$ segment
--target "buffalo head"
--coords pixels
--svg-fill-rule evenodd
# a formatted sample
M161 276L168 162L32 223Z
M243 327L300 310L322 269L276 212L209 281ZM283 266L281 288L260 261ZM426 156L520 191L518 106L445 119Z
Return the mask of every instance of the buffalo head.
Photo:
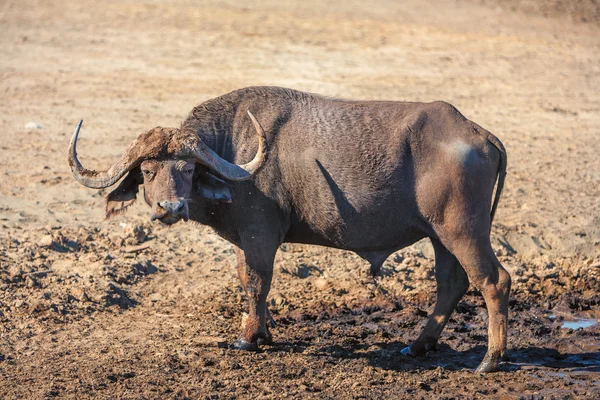
M129 145L121 159L105 171L90 170L83 167L77 158L76 144L82 121L80 121L73 134L69 148L68 160L73 175L77 181L87 187L99 189L111 186L125 176L117 187L105 197L105 209L107 218L123 211L136 200L139 185L144 185L144 199L152 209L151 221L157 219L167 224L189 219L189 203L196 198L203 198L215 201L231 201L231 193L227 181L240 181L252 178L265 162L267 153L265 132L252 114L247 112L258 134L258 150L251 162L241 165L231 163L221 157L206 145L194 131L181 129L158 127L138 136L136 140Z

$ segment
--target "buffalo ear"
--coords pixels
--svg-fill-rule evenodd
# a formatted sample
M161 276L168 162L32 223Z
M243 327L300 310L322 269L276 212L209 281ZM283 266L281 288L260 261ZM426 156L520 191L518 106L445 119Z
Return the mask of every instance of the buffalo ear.
M233 192L230 184L223 180L222 180L211 174L205 173L201 178L197 189L197 193L204 198L212 201L219 202L231 203L233 199Z
M105 197L105 215L107 219L115 215L122 213L131 205L136 201L139 186L143 181L141 175L140 168L138 167L128 173L121 183Z

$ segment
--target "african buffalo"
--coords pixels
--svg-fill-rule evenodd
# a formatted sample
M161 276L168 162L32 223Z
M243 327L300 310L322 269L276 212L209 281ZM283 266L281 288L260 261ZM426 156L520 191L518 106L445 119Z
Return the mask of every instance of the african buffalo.
M155 128L138 136L118 162L105 171L86 170L77 159L76 146L81 121L71 139L68 160L75 179L89 188L107 188L126 176L106 198L106 217L122 212L135 201L139 185L144 185L144 199L152 209L152 218L167 224L190 219L209 226L234 245L239 277L249 299L249 314L239 339L231 347L251 351L272 340L266 323L271 319L266 304L272 278L274 257L282 242L315 244L353 251L370 262L374 274L390 254L428 236L436 253L435 273L438 286L436 306L421 334L403 353L417 356L434 347L448 319L471 283L483 294L489 315L488 350L477 371L495 371L506 348L508 304L511 278L495 256L490 241L490 230L506 174L506 152L499 139L462 115L446 102L418 103L387 101L347 101L276 87L249 87L209 100L194 108L179 128Z

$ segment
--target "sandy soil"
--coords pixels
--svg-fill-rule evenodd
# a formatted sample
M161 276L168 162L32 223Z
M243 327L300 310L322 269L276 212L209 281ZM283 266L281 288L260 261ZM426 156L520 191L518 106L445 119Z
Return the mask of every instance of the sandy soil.
M600 27L554 11L553 18L468 1L332 2L309 0L288 5L266 0L256 7L232 1L89 1L0 1L0 315L0 398L262 398L281 397L304 398L600 398L600 324L600 307ZM79 153L83 163L102 168L113 162L136 135L156 125L175 126L199 102L240 87L259 84L283 86L345 98L450 101L468 117L501 137L509 153L509 176L493 230L494 248L514 280L510 306L510 358L499 373L482 376L471 372L485 352L487 315L480 294L469 291L443 334L440 348L423 359L404 359L398 351L416 337L434 301L433 256L429 243L421 242L390 257L375 285L366 273L369 266L351 253L317 247L285 245L278 255L270 305L280 326L273 331L276 344L255 355L228 350L226 344L236 338L244 309L244 296L234 274L232 247L205 227L181 224L168 228L148 222L149 210L141 203L112 221L103 220L102 193L81 187L69 175L66 162L67 141L78 119L85 119Z

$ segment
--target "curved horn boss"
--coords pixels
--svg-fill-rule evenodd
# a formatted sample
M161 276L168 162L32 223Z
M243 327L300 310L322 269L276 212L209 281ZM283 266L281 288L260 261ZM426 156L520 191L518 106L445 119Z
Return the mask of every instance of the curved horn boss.
M259 123L250 111L247 112L257 132L258 138L258 146L257 153L251 161L242 165L233 164L223 159L201 141L199 141L199 145L195 152L194 156L199 163L209 168L225 179L233 181L242 181L250 178L261 168L265 161L267 156L266 134Z
M98 189L105 188L113 185L129 171L141 163L146 158L150 158L145 154L144 147L139 138L130 144L119 161L106 170L102 171L90 170L82 166L77 157L76 144L83 120L80 121L75 130L71 139L69 147L68 161L73 175L77 181L87 187ZM199 163L209 168L225 179L233 181L240 181L250 179L263 165L267 156L266 134L259 123L250 111L247 112L257 132L258 138L258 147L257 152L251 161L242 165L231 163L221 157L200 140L198 140L195 147L190 155Z

